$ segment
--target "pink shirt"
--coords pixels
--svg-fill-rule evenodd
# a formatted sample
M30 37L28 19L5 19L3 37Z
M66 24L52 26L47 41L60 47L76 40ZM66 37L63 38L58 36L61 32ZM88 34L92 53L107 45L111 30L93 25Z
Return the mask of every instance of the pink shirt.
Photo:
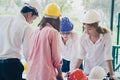
M61 67L62 61L61 57L59 53L60 52L59 49L59 35L58 31L53 28L54 27L49 27L48 26L44 27L41 31L38 27L36 30L34 30L31 36L29 48L29 52L27 62L28 60L28 65L27 80L56 80L56 69L57 67Z

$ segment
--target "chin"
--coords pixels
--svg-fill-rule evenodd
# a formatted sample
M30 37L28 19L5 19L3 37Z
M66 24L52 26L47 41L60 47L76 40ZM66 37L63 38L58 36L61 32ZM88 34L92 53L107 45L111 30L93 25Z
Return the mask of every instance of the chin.
M29 22L29 24L32 24L32 22Z

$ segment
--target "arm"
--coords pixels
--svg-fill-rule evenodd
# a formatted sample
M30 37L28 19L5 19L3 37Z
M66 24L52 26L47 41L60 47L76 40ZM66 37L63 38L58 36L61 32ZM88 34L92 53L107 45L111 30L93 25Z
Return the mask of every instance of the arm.
M112 64L112 60L107 60L107 64L109 68L110 74L110 80L118 80L113 71Z
M79 68L80 64L81 65L83 61L82 59L78 59L75 65L74 70L78 68ZM69 77L70 76L70 72L67 72L65 76L65 77Z
M104 59L106 60L107 66L109 70L110 75L111 79L114 75L113 69L112 66L112 41L111 34L108 33L105 37L106 38L105 42L105 46Z
M84 45L84 41L83 38L84 40L83 36L81 36L77 44L79 43L78 48L79 46L78 53L80 53L76 56L79 56L76 58L78 58L77 62L75 66L75 70L77 68L79 68L79 67L83 62L83 61L85 58L86 53L85 49L83 45Z
M79 68L79 67L83 62L83 60L82 59L78 59L76 65L75 64L75 69L78 68Z
M59 80L63 80L61 67L62 65L62 60L61 56L59 52L60 52L59 43L59 33L57 31L53 31L52 34L51 48L52 51L51 52L52 59L53 65L57 70L58 73L57 78Z
M23 41L23 54L26 60L27 58L27 54L29 50L28 48L29 46L29 40L31 32L32 32L32 28L30 27L26 27L26 28L24 32Z
M114 74L112 66L112 60L106 60L107 64L108 68L109 66L110 76L111 76L115 75Z
M61 68L62 67L58 67L57 69L58 73L57 78L59 80L63 80Z
M78 40L77 38L76 46L78 46L77 50L77 54L76 58L77 56L77 61L75 67L75 69L81 67L79 66L83 63L84 55L85 57L84 53L85 55L85 50L82 45L82 39L81 41L82 38L78 37L80 36L77 36ZM79 43L79 44L78 45L78 43Z

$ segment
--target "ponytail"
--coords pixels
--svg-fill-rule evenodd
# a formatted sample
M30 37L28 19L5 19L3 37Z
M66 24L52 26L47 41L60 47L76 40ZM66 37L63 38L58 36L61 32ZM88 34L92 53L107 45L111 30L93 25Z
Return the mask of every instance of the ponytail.
M111 32L110 31L110 30L106 28L102 27L98 26L100 27L97 27L96 31L99 33L103 34Z

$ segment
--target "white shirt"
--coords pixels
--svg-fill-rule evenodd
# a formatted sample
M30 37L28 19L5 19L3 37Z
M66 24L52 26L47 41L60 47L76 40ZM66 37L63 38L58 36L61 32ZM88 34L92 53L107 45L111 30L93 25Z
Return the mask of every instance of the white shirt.
M84 69L86 74L89 74L91 69L96 66L100 66L103 67L107 72L108 70L108 66L107 68L106 60L111 60L112 58L112 43L111 34L109 33L103 34L105 35L101 34L100 33L100 38L97 40L95 44L89 39L89 35L85 33L83 33L82 37L81 35L80 44L81 44L80 47L80 59L84 59L85 61L85 67Z
M63 58L70 61L70 71L72 71L75 67L76 62L78 58L79 52L80 54L79 49L79 36L75 33L72 32L71 37L67 40L66 44L64 44L62 39L60 35L60 52L62 56L62 58Z
M24 50L26 47L28 36L29 32L30 34L31 28L28 26L30 26L26 21L23 15L22 14L18 14L18 15L14 17L15 16L0 16L0 25L1 23L0 28L0 58L19 58L20 60L21 56L20 52L22 43L23 43Z

